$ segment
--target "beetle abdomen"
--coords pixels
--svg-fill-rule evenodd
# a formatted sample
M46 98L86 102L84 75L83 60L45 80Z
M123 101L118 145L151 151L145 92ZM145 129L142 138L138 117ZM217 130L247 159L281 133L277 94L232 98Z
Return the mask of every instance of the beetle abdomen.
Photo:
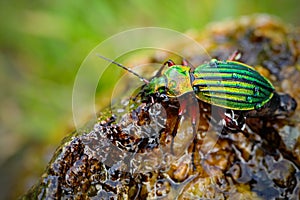
M192 84L197 97L198 98L203 101L211 104L235 110L248 110L259 109L269 101L273 97L274 87L270 82L253 68L242 63L231 61L222 61L212 60L210 63L201 65L195 69L193 74L195 79Z

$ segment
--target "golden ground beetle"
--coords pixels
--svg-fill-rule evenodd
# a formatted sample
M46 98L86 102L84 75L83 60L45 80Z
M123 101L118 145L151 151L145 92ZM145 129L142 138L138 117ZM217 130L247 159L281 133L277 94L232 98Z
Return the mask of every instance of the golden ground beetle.
M237 111L245 112L252 116L260 115L256 112L266 108L262 115L271 116L276 110L281 109L282 113L278 113L285 115L294 111L297 105L296 101L288 95L282 96L277 94L271 82L268 80L252 67L237 61L242 55L237 51L232 54L228 60L222 61L214 59L207 63L200 65L194 69L184 60L182 65L176 65L173 61L168 60L151 80L148 80L121 64L100 55L97 55L101 58L115 64L140 78L145 83L140 93L142 97L147 103L151 98L153 103L154 99L162 101L166 101L171 97L179 98L187 94L194 94L197 99L215 106ZM233 126L239 126L237 121L234 124L228 115L223 115L225 119L226 124L233 124ZM184 101L179 110L179 119L186 108L186 104ZM196 114L192 112L193 126L196 122ZM282 103L288 104L285 110L280 107ZM169 67L163 72L164 66ZM240 118L244 118L244 114L241 114Z

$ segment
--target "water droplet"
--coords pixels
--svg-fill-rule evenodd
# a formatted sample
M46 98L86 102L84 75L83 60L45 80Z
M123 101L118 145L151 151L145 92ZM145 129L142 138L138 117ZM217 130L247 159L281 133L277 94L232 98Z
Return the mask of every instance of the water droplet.
M209 63L210 67L218 68L216 67L218 67L217 62L217 60L216 59L212 59Z
M259 96L260 94L260 88L258 87L254 87L253 90L255 96Z
M262 104L261 103L258 103L255 105L255 109L258 110L262 108Z
M217 82L218 85L221 85L221 81L219 79Z
M253 98L251 96L247 96L246 99L247 102L252 103L253 102Z
M234 73L232 74L232 78L237 79L238 78L238 74Z

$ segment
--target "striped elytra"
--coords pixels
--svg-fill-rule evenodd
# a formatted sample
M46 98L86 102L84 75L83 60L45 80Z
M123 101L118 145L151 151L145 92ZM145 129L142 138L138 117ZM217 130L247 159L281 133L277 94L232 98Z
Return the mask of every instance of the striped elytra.
M249 110L258 109L265 105L272 97L274 92L274 87L269 81L253 68L245 64L234 61L220 61L213 59L210 63L204 64L197 67L193 73L194 79L192 82L193 89L198 99L213 105L235 110Z

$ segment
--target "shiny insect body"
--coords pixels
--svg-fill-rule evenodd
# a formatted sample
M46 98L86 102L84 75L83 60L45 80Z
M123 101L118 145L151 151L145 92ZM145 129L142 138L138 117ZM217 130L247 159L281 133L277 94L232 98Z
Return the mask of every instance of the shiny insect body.
M193 95L199 100L208 103L212 105L230 110L231 116L225 113L220 113L220 116L224 119L224 123L227 127L239 130L244 124L245 116L256 117L263 117L267 116L272 117L280 117L289 116L297 108L297 102L287 94L280 94L276 93L274 88L270 81L263 76L252 67L236 60L240 59L241 53L237 51L232 54L228 60L222 61L214 59L207 63L200 65L195 68L190 67L184 59L181 65L176 65L173 61L168 60L151 80L146 79L130 69L121 64L100 55L97 55L101 58L115 64L140 78L145 84L139 93L143 102L149 103L150 107L156 101L167 101L171 98L183 98L179 108L178 119L176 125L177 127L181 117L187 106L187 102L184 95ZM192 121L193 127L195 130L196 116L195 109L190 107L192 115ZM164 71L165 65L169 67ZM236 111L239 116L234 116Z
M153 78L144 88L144 96L150 96L158 93L166 96L164 97L179 97L189 93L194 93L196 98L207 103L217 106L233 110L240 110L244 111L258 109L262 108L273 97L274 91L273 85L264 77L253 68L243 63L227 60L229 61L220 61L213 59L208 63L200 65L193 72L190 66L176 65L171 61L167 61L167 65L169 66L162 75Z

